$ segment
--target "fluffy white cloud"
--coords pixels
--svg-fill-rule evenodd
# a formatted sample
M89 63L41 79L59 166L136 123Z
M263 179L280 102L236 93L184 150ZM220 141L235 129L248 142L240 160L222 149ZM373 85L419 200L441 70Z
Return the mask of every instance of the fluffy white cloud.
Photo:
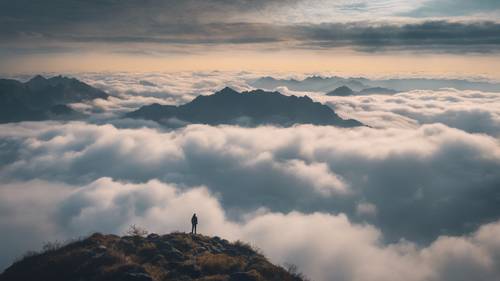
M500 136L500 94L494 93L471 91L460 91L452 89L444 89L438 91L418 90L391 95L365 95L345 97L317 97L315 98L327 103L349 117L357 119L371 126L382 128L389 127L416 128L420 124L440 123L472 133L484 133L496 137Z
M78 122L65 123L34 123L1 125L0 141L7 152L1 164L0 177L5 181L22 181L39 179L76 184L86 184L102 177L141 183L156 179L183 187L203 185L218 196L233 219L238 219L250 211L263 207L272 211L331 212L343 212L356 221L364 220L378 226L390 242L403 238L427 242L441 234L461 234L474 230L481 222L496 220L500 214L498 209L500 156L500 146L497 139L485 135L471 134L439 124L422 126L418 129L374 129L370 128L344 129L334 127L305 125L288 128L265 127L251 128L220 126L191 125L180 129L164 131L150 128L132 129L119 129L110 125L94 125ZM359 206L365 201L372 205Z

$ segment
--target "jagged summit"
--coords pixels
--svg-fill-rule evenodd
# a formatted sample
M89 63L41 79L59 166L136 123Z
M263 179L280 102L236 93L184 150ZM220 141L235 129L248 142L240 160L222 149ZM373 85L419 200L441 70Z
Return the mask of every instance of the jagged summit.
M24 121L33 121L53 119L72 119L79 118L83 115L71 109L67 104L91 100L99 98L104 99L108 99L108 94L74 78L70 78L62 76L58 76L47 78L37 75L25 83L10 79L0 79L0 123Z
M327 93L326 95L331 96L345 96L360 95L381 94L395 94L399 91L392 89L380 87L376 87L366 88L359 91L354 91L350 88L346 86L341 86Z
M500 91L500 83L481 81L453 79L406 78L382 79L370 79L358 77L344 77L334 76L326 77L310 76L303 79L299 80L293 78L289 79L282 79L266 76L252 81L251 85L258 88L273 89L279 87L286 87L291 90L300 91L312 91L327 92L344 85L349 87L354 91L361 91L364 89L381 87L379 88L395 89L399 91L424 90L438 90L444 88L453 88L461 90L470 90L491 91L496 92Z
M43 76L38 74L38 75L35 76L31 78L28 82L29 83L34 83L42 81L46 81L47 79Z
M226 87L228 86L225 87L219 91L217 91L217 92L213 94L215 95L219 95L223 94L221 95L232 94L236 94L240 93L230 87Z
M345 120L340 117L329 107L313 100L306 96L301 97L284 95L278 92L269 92L259 89L240 93L231 88L227 87L211 95L200 95L188 103L179 106L152 104L141 108L125 115L126 117L133 118L152 120L168 125L170 120L182 121L183 124L192 123L216 125L223 124L232 124L244 126L272 125L287 126L298 124L331 125L343 127L363 126L360 122L351 119Z
M252 249L249 245L241 242L231 243L223 238L198 235L193 235L182 233L175 233L164 235L151 234L146 237L106 235L96 233L87 238L59 247L53 247L42 253L32 254L15 263L5 270L0 276L1 281L21 280L26 281L36 280L67 281L92 280L129 281L197 280L244 281L274 280L278 281L302 281L301 275L287 272L284 268L272 264L261 254Z

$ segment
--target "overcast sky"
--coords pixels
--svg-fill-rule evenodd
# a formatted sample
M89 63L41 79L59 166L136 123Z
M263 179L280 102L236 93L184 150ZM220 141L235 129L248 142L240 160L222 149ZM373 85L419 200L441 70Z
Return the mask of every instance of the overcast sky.
M492 66L484 63L481 59L497 59L500 48L500 2L491 0L468 1L434 0L405 1L401 0L364 0L312 1L308 0L240 1L213 0L205 1L116 0L96 1L59 0L43 1L22 0L16 1L1 0L0 5L0 56L4 61L0 69L4 73L36 71L151 70L243 69L262 70L279 67L283 70L324 70L349 67L347 62L337 62L338 57L363 60L362 66L368 66L383 58L390 66L400 59L410 60L416 55L421 56L437 55L454 63L466 61L470 66L469 74L499 76ZM429 58L420 68L425 72L439 67ZM290 63L291 56L299 62Z

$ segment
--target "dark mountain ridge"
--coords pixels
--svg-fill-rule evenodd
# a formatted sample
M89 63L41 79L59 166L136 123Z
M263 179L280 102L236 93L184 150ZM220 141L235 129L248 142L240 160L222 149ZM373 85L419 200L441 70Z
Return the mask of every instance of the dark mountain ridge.
M231 243L223 238L198 235L193 235L182 233L175 233L164 235L151 234L146 237L136 235L120 237L115 235L106 235L95 233L88 238L61 246L50 246L42 253L31 254L14 263L0 275L0 281L32 281L36 280L67 281L78 281L82 280L95 281L164 281L168 280L243 281L259 281L263 280L290 281L302 281L302 275L294 272L289 272L282 267L273 265L261 254L252 249L249 245L241 242Z
M327 77L315 76L311 76L301 80L293 79L279 79L267 76L258 79L250 83L254 87L266 89L274 89L278 87L284 86L291 90L302 91L312 91L327 92L342 86L346 86L355 91L360 91L367 88L381 87L383 88L396 89L399 91L422 90L438 90L444 88L454 88L460 90L474 90L500 92L500 83L481 81L475 81L458 79L408 78L382 79L370 79L359 77L353 77L347 78L336 76Z
M362 89L361 91L354 91L350 88L344 85L344 86L339 87L325 94L328 96L345 96L360 95L381 94L393 94L398 93L398 91L391 89L380 87L375 87Z
M222 124L235 124L249 126L264 125L268 124L273 125L289 126L296 124L333 125L343 127L363 126L360 122L352 119L345 120L341 118L329 107L313 100L308 97L286 96L276 92L269 92L258 90L240 93L227 87L209 96L200 95L190 102L179 106L152 104L126 114L126 117L153 120L161 123L168 124L170 120L179 120L183 122L215 125Z
M332 96L349 96L354 95L354 91L348 87L346 86L342 86L340 87L339 87L330 92L329 92L325 95Z
M48 79L38 75L24 83L11 79L0 79L0 123L24 121L33 121L64 118L77 118L83 115L71 109L67 104L91 100L99 98L104 99L108 99L108 94L101 90L94 88L87 84L76 79L60 76L56 76Z

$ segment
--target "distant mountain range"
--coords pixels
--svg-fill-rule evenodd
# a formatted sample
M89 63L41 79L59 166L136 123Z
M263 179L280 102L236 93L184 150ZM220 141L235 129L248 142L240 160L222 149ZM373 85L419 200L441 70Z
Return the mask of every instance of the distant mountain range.
M353 127L364 125L353 119L346 120L339 117L330 107L314 101L308 97L287 96L277 92L269 92L258 90L240 93L227 87L209 96L200 95L190 102L186 104L178 106L154 104L142 107L135 111L128 113L125 117L152 120L172 126L190 123L197 123L214 125L223 124L235 124L245 126L255 126L268 124L286 126L297 124L331 125L343 127Z
M39 75L24 83L16 80L8 79L0 79L0 123L24 121L33 121L57 119L73 119L82 117L82 114L70 108L67 104L96 99L96 98L107 99L108 95L103 91L92 87L76 79L58 76L47 79Z
M437 90L443 88L453 88L461 90L474 90L500 92L500 83L483 82L455 79L429 79L421 78L391 79L373 80L365 78L346 78L335 76L329 77L311 76L302 80L292 79L278 79L271 77L262 77L250 83L253 87L267 89L275 89L276 87L285 86L290 90L303 91L309 91L328 92L334 89L345 85L355 91L361 91L364 89L377 87L393 89L398 91L423 90Z
M327 93L326 95L331 96L346 96L359 95L380 94L394 94L398 92L398 91L391 89L379 87L367 88L357 92L346 86L341 86L332 91Z

